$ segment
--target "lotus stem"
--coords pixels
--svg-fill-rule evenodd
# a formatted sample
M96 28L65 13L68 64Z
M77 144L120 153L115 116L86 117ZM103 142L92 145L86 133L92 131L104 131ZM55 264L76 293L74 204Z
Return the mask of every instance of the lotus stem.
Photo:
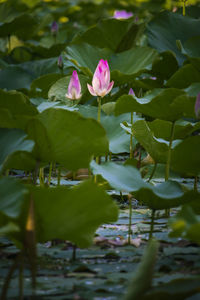
M72 257L72 261L75 261L76 259L76 253L77 247L74 243L73 248Z
M128 243L130 246L131 242L132 230L132 203L131 196L130 194L128 198L129 200L129 221L128 236Z
M98 106L98 114L97 119L100 124L101 120L101 97L99 97L97 98Z
M187 0L182 0L183 4L183 16L187 15L186 14L186 4Z
M197 192L198 190L197 186L198 180L198 176L195 176L194 179L194 191Z
M132 132L133 120L133 112L131 112L131 128L130 143L130 159L134 158L133 157L133 136Z
M40 186L44 186L44 168L40 168L39 171L39 178Z
M6 277L3 285L0 299L2 300L6 300L7 298L7 293L11 279L12 279L12 275L17 267L18 265L19 256L17 256L9 270L9 271Z
M97 120L100 124L101 122L101 97L98 97L97 99L98 107L98 111ZM100 158L98 155L96 158L96 163L99 164L100 162Z
M48 181L48 185L50 185L51 181L52 171L53 167L53 163L51 161L49 168L49 172Z
M149 240L152 238L154 229L154 223L155 213L155 209L152 209L151 222L151 224L149 236Z
M166 165L165 176L165 180L166 182L169 178L170 163L171 161L171 152L172 144L174 136L175 126L175 121L172 122L171 132L169 144L168 153L167 161Z
M157 162L155 162L153 169L148 180L149 183L153 177L157 167Z
M57 186L60 186L61 172L61 168L62 167L58 166L58 173L57 182Z

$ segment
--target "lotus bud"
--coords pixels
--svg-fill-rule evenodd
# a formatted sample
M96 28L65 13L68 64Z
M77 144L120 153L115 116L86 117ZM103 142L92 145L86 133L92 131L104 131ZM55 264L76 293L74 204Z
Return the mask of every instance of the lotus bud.
M51 31L52 35L57 35L59 27L57 22L55 20L53 23L52 21L51 27Z
M133 16L133 13L132 12L128 12L124 10L117 10L114 12L114 16L112 16L116 19L127 19Z
M77 71L73 71L69 84L68 89L68 91L65 96L70 99L73 100L75 100L81 98L82 94L81 96L81 86L78 76Z
M64 67L63 62L62 56L61 54L58 58L57 65L60 69L63 69L63 65Z
M195 104L195 114L197 118L200 118L200 92L197 96Z
M132 88L130 88L129 93L129 95L135 96L135 94Z
M105 60L101 59L98 64L92 79L92 86L88 84L87 84L89 92L94 96L98 96L103 97L110 92L114 84L114 81L110 82L110 73L109 66L107 60Z

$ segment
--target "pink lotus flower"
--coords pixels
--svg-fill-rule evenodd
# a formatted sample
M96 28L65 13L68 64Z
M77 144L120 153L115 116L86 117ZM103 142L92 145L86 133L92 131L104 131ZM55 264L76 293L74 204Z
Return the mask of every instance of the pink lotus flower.
M75 100L81 98L82 94L81 96L81 87L77 72L78 71L73 71L69 84L68 89L68 91L65 96L70 99L73 100Z
M103 97L110 92L113 86L114 82L115 81L110 82L110 73L109 66L107 60L104 60L102 58L99 62L97 67L93 76L92 82L92 86L88 84L87 84L89 92L94 96L98 96Z
M114 18L117 19L127 19L133 16L133 13L132 12L128 12L124 10L116 10L114 13Z
M58 33L59 27L57 22L56 21L52 21L54 22L51 24L51 31L52 35L56 35Z
M195 113L197 118L199 118L200 116L200 92L197 96L195 104Z
M130 88L128 96L129 95L135 96L135 94L132 88Z

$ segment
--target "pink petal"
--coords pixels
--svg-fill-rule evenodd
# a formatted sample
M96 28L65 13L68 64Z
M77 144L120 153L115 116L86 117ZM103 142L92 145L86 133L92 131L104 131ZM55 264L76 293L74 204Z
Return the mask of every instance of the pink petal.
M77 72L78 71L73 71L69 84L68 89L68 98L73 99L79 99L81 96L81 87Z
M96 96L97 96L97 95L94 90L92 86L88 84L87 85L88 89L91 95Z
M114 84L114 81L110 82L110 84L108 86L106 94L108 94L111 90Z

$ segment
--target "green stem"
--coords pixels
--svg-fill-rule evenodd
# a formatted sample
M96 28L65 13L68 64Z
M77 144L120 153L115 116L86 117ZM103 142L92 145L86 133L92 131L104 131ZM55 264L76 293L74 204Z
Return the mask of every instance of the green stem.
M60 186L61 174L61 168L62 167L58 166L58 173L57 182L57 186Z
M97 99L98 107L98 111L97 120L100 124L101 122L101 97L98 97ZM96 157L96 163L99 164L100 162L100 157Z
M76 245L73 245L72 259L72 261L75 261L76 259L76 249L77 249Z
M148 180L149 183L150 181L153 177L157 167L157 163L155 163L152 171L150 176Z
M39 170L39 176L40 186L44 186L44 170L45 169L41 168Z
M98 114L97 119L100 124L101 120L101 97L99 97L97 98L98 106Z
M151 239L153 235L154 225L155 210L153 209L152 208L151 222L151 224L149 236L149 241Z
M11 51L11 35L9 33L8 38L8 55Z
M198 180L198 176L195 176L194 179L194 191L197 192L198 190L197 186Z
M133 136L131 131L130 140L130 159L134 158L133 157ZM131 130L132 132L133 120L133 112L131 112Z
M112 159L112 154L113 153L109 152L109 161L113 160Z
M186 14L186 1L188 0L182 0L183 4L183 16L187 15Z
M49 168L49 172L48 181L48 185L50 185L51 181L52 171L53 167L53 163L51 161Z
M132 231L131 226L132 228L132 201L130 196L129 199L129 221L128 236L128 244L131 244L131 239Z
M4 284L3 285L0 299L2 300L6 300L7 298L7 293L11 279L12 279L12 275L17 267L19 258L19 257L18 255L14 261L13 265L11 266L7 275L4 281Z
M166 182L169 178L170 163L171 161L171 154L172 144L174 136L175 126L175 121L172 122L171 132L169 144L168 151L167 161L166 165L165 176L165 180Z

